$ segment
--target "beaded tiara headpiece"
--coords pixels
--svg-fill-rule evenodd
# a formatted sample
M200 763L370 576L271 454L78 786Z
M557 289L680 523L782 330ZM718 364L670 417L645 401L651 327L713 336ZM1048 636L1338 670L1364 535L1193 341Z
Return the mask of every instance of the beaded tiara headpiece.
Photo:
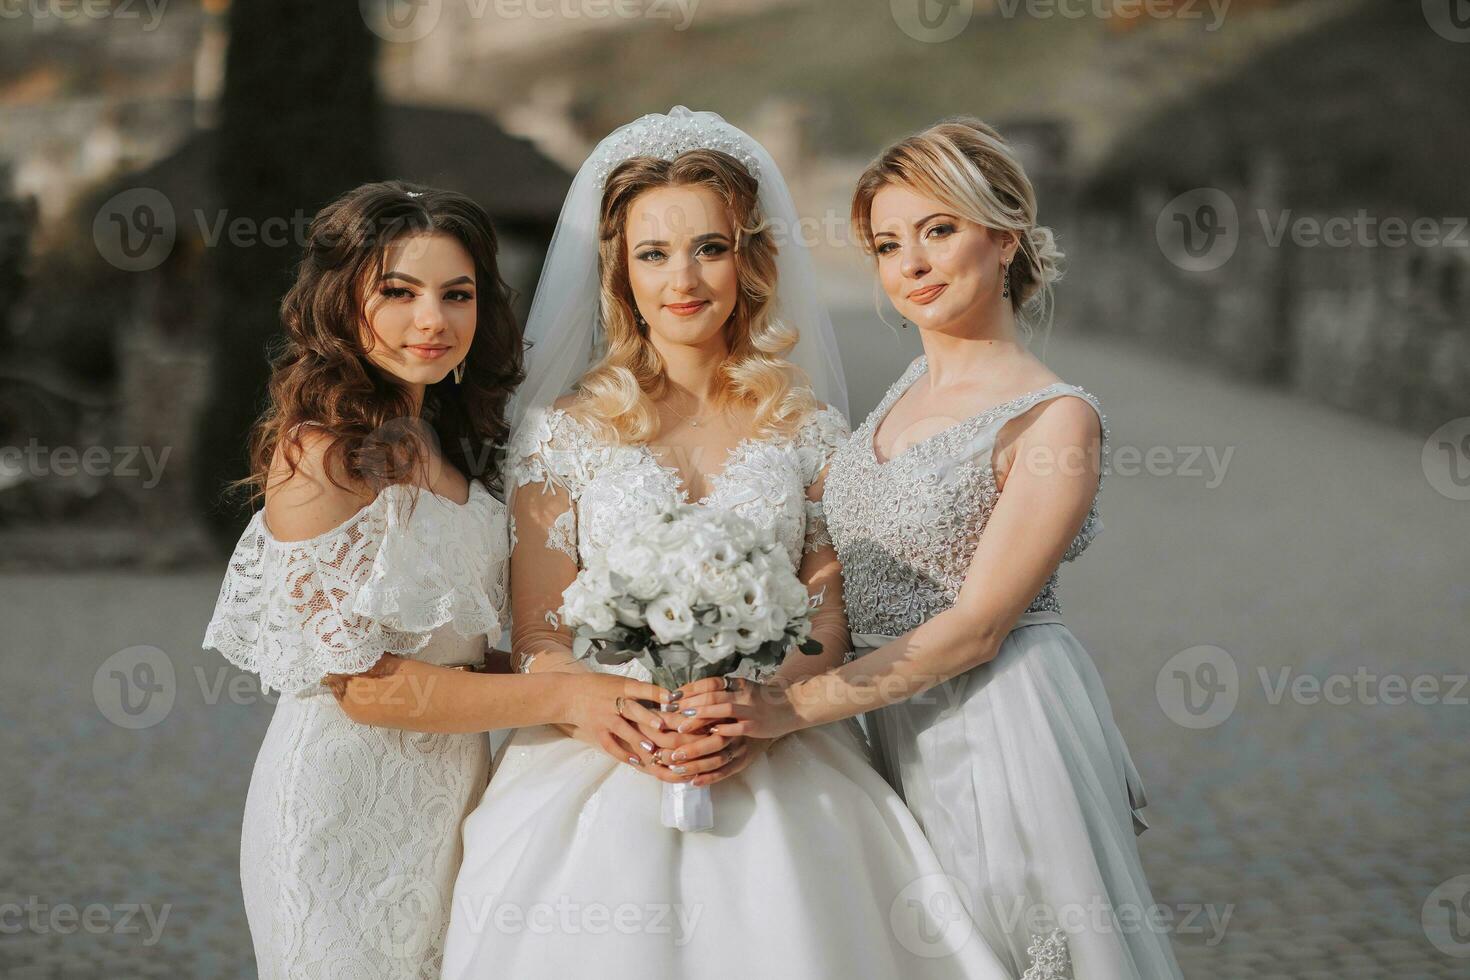
M756 156L747 138L716 113L705 111L695 112L680 104L665 114L656 113L643 116L614 132L599 147L595 175L597 184L600 188L614 169L629 158L644 156L671 161L682 153L697 149L719 150L735 158L759 181L761 176Z

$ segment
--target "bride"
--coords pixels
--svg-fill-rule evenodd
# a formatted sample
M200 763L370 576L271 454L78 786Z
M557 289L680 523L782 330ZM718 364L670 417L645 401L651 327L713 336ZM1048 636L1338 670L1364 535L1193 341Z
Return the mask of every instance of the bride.
M571 657L571 637L550 618L583 562L632 519L679 502L729 510L773 531L811 592L824 594L813 632L825 654L792 654L776 678L783 684L839 663L847 643L840 574L819 506L826 460L847 438L844 388L830 325L817 297L809 256L794 243L777 250L773 229L795 227L795 209L772 160L758 144L714 114L680 108L644 117L606 137L578 174L562 213L528 328L536 342L511 455L513 657L532 673L602 670L647 677L636 661L613 669ZM776 741L674 733L662 715L629 702L632 724L600 741L547 726L522 728L501 748L486 795L463 825L464 858L454 890L443 976L646 978L757 975L784 977L1004 977L908 810L872 766L852 722L810 729ZM688 834L660 824L663 781L713 785L715 829ZM588 355L600 324L606 351L589 371Z

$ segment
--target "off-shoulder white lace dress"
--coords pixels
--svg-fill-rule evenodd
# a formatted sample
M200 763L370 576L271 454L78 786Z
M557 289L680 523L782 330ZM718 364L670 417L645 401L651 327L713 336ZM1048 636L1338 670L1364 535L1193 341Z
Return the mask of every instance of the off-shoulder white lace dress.
M281 694L254 768L242 827L241 880L260 978L287 980L438 977L452 883L460 859L459 826L486 785L489 757L488 735L420 733L362 725L350 719L321 681L326 674L362 673L387 652L445 666L477 662L500 635L506 616L507 521L504 505L476 480L464 505L420 488L391 485L343 525L305 541L283 542L271 536L262 511L255 514L233 553L204 642Z
M872 767L858 726L847 722L798 732L776 742L739 775L712 786L716 825L711 833L683 833L660 824L662 782L548 726L520 729L501 751L485 798L464 824L465 857L458 880L444 960L446 978L645 980L762 977L790 980L1007 977L964 913L932 850L901 800ZM600 443L586 423L554 408L529 414L513 441L509 462L518 493L537 493L553 484L566 490L573 504L553 526L550 545L579 560L606 546L616 528L658 508L689 501L676 471L660 464L646 446ZM848 431L841 413L823 408L792 437L747 440L733 448L700 505L734 512L774 531L795 567L807 549L824 547L820 506L808 502L809 490ZM594 668L648 680L646 668L632 663Z

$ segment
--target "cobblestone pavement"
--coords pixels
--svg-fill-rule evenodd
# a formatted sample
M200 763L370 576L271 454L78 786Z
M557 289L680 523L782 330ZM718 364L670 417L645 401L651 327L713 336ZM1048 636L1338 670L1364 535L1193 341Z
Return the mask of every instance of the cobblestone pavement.
M1105 531L1082 561L1062 574L1062 601L1068 620L1096 657L1151 797L1151 829L1140 840L1157 901L1173 914L1176 949L1190 978L1470 978L1470 904L1456 905L1470 876L1470 690L1452 688L1468 668L1470 505L1436 494L1420 466L1425 434L1404 433L1101 344L1052 340L1051 363L1102 399L1113 427L1115 468L1102 497ZM249 680L198 648L221 570L187 574L32 575L0 578L5 616L3 710L7 750L1 755L0 974L7 978L246 977L254 974L237 873L239 821L252 761L272 709ZM131 716L122 705L114 654L142 644L164 652L154 674L120 671L135 688L171 689ZM884 382L899 372L903 354L881 334L863 348L885 361ZM854 380L854 412L870 409L882 387ZM1392 676L1418 685L1420 704L1404 700ZM1218 467L1192 447L1213 448Z

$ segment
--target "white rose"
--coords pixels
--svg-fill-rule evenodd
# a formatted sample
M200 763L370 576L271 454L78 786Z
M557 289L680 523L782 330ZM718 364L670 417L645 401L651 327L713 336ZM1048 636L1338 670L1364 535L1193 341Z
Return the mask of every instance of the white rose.
M738 626L733 631L736 650L743 654L753 654L765 641L765 637L761 636L757 630L749 626Z
M736 649L736 636L733 631L725 630L714 630L703 638L696 637L691 644L700 658L709 663L714 663L729 657Z
M695 572L694 579L698 594L707 602L722 605L736 602L744 590L744 586L736 572L706 564Z
M585 590L575 590L569 589L564 608L566 615L574 624L580 624L597 633L612 629L616 624L616 619L612 610L604 603L599 601Z
M649 627L661 643L669 644L681 641L690 635L695 625L694 615L689 605L677 596L661 596L650 603L646 612Z
M647 602L658 597L667 591L664 577L655 570L643 575L630 579L625 586L626 593L639 600Z
M707 563L717 568L727 570L732 569L739 563L743 556L743 552L730 537L723 540L713 542L705 559Z
M658 571L660 563L660 553L645 542L637 542L625 547L612 549L608 557L608 567L613 571L630 579L641 577Z

